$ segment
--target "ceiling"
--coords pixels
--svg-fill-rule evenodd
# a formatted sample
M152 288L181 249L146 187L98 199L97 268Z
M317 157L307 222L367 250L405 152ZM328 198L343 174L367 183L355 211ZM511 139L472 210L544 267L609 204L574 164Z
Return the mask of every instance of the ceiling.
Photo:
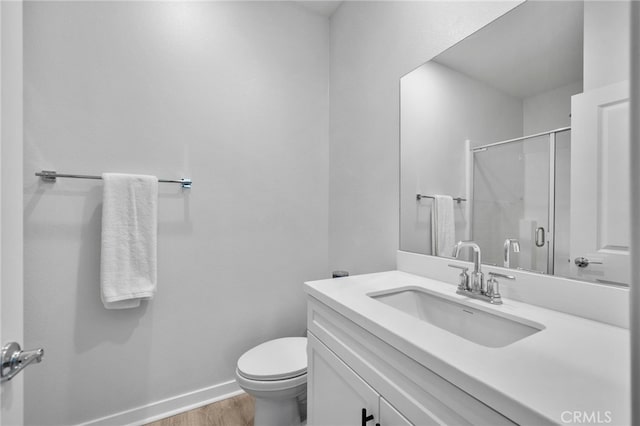
M515 97L524 98L582 80L583 70L583 2L544 2L528 1L436 57L434 61L495 87Z
M344 1L317 1L309 0L307 1L295 1L293 2L313 12L323 16L330 17Z

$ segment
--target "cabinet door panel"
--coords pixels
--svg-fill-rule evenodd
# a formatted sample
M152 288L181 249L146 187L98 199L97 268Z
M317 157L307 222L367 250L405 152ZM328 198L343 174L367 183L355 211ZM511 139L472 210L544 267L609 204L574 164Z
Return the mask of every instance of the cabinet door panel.
M334 354L309 332L308 337L308 360L310 373L308 377L308 425L313 426L349 426L360 425L362 421L362 409L366 408L367 414L371 414L375 417L366 424L372 426L379 421L378 408L379 395Z
M380 405L380 426L413 426L413 424L408 420L386 401L384 398L380 397L379 403Z

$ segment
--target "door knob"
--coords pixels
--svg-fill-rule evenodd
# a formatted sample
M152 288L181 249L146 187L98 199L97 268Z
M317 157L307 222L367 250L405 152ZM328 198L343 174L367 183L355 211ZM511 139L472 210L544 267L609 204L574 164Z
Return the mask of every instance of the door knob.
M1 367L0 372L0 382L11 380L16 375L30 364L42 362L41 361L44 355L44 349L40 348L33 350L23 351L18 343L14 342L10 342L2 347L0 358Z
M603 264L603 262L590 260L584 257L578 257L576 258L575 258L574 262L578 267L583 268L587 267L590 264Z

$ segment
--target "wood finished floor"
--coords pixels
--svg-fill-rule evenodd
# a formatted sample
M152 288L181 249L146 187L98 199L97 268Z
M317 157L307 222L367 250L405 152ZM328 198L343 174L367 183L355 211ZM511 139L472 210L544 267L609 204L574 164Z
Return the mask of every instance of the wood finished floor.
M232 398L216 402L181 414L163 419L147 424L147 426L254 426L254 415L255 403L254 398L245 393Z

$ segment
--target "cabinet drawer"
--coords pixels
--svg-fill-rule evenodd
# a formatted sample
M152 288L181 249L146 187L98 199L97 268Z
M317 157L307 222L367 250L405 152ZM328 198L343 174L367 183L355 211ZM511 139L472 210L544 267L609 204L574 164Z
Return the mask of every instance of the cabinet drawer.
M510 420L386 343L340 314L309 296L308 301L308 329L312 333L371 386L398 411L412 423L418 425L424 424L426 419L436 419L437 423L448 425L514 425Z

